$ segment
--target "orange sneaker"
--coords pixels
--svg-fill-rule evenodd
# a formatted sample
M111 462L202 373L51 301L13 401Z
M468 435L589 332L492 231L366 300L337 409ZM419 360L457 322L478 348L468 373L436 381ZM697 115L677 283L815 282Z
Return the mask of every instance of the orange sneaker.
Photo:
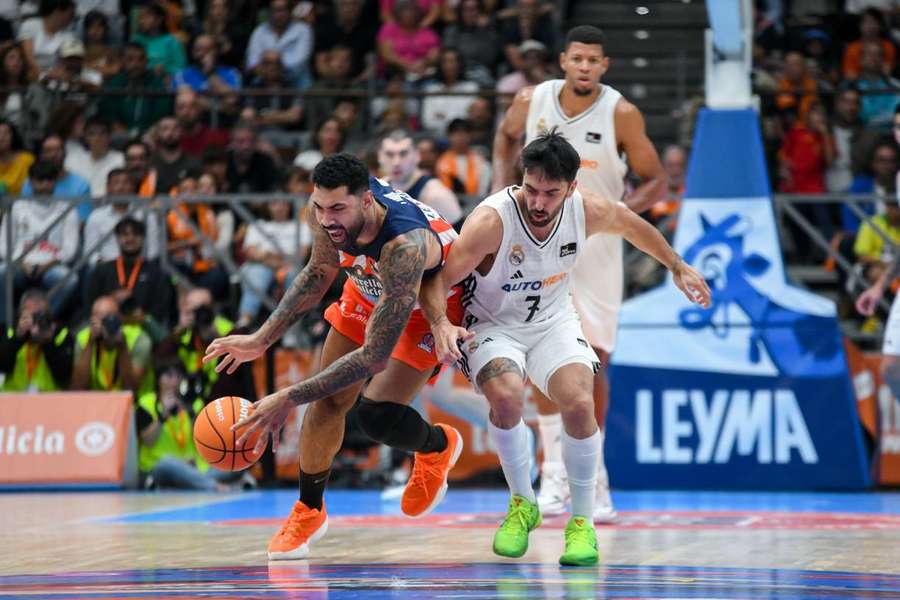
M416 518L427 514L437 506L443 499L448 488L447 477L449 472L457 462L463 447L463 440L461 434L454 428L444 424L435 424L435 426L442 428L448 440L447 448L443 452L422 453L416 452L413 471L403 493L401 501L401 510L408 516Z
M308 508L303 502L297 500L290 515L280 530L273 538L268 547L268 559L273 560L284 560L304 558L309 554L309 544L316 541L326 534L328 523L324 502L321 510Z

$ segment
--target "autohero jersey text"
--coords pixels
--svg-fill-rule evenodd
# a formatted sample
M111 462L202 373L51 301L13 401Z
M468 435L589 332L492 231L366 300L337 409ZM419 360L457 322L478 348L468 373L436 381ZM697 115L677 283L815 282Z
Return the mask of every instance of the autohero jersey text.
M548 277L542 280L507 283L502 286L502 290L508 293L520 291L537 291L563 281L566 277L567 273L563 272Z

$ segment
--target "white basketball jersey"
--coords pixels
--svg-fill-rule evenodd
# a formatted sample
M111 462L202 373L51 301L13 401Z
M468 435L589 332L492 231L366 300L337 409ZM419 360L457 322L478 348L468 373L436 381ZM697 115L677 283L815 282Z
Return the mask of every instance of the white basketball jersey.
M569 117L563 111L558 98L565 80L550 80L536 86L533 91L526 122L526 143L555 126L580 154L581 166L577 175L578 187L583 190L590 190L614 201L620 201L624 196L627 165L618 151L614 117L616 104L623 97L616 89L604 84L595 103L582 113ZM573 291L584 329L592 345L608 351L613 350L617 320L617 314L622 301L623 289L623 250L621 237L608 234L595 234L588 239L579 253L580 257L571 275Z
M577 190L565 203L550 234L545 241L536 240L526 225L526 215L522 214L513 194L518 190L518 186L511 186L492 195L480 203L479 207L488 206L499 214L503 229L502 240L490 270L484 277L475 271L462 298L467 311L467 327L476 322L486 321L510 327L518 327L526 323L542 323L573 310L569 294L569 274L585 242L585 217L582 196Z

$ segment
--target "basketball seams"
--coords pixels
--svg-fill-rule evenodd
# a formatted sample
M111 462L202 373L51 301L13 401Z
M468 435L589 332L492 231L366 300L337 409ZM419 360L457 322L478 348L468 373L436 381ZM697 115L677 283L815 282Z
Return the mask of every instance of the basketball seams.
M227 445L225 439L217 429L214 422L212 420L208 411L207 412L204 406L203 414L204 413L210 426L210 428L216 435L220 440L222 444L222 448L217 450L223 452L223 456L215 463L221 462L226 456L225 452L227 452ZM208 447L205 443L204 445Z
M256 462L257 458L255 454L249 446L249 442L254 441L248 438L247 442L243 446L240 451L241 453L242 459L250 464ZM247 452L249 448L250 450L250 457L248 458ZM243 405L244 400L241 398L241 404ZM259 436L256 436L258 440ZM255 441L254 446L255 448Z
M229 396L228 398L231 409L232 417L232 426L236 421L236 417L234 405L235 396ZM232 443L231 448L234 449L236 448L236 444L237 432L231 429L232 439ZM231 470L234 471L235 469L236 453L232 453L232 457Z
M226 396L207 404L201 412L206 413L206 424L204 424L202 418L199 414L194 426L194 439L195 447L208 464L212 465L221 470L234 472L246 469L255 464L260 457L252 451L259 437L258 433L250 438L238 449L236 442L242 431L232 432L232 444L228 444L225 437L226 434L217 428L217 422L229 428L237 421L246 401L252 411L252 403L237 396ZM232 423L228 424L227 417L228 413L221 404L213 406L217 402L229 402L231 406ZM212 414L219 406L223 411L223 420L213 419ZM215 435L204 430L210 427ZM241 402L240 406L235 407L235 402ZM217 438L221 446L215 446ZM232 456L229 464L228 460L228 454Z

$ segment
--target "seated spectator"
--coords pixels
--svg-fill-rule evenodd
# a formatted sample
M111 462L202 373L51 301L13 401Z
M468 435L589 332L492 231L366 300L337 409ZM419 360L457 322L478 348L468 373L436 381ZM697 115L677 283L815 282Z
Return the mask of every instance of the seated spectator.
M89 265L116 259L120 254L116 236L110 234L128 211L130 205L120 202L110 202L94 209L85 223L83 253L90 253L87 259ZM113 197L135 194L137 188L128 172L121 168L115 168L110 171L107 178L108 194Z
M436 176L437 163L441 153L437 141L433 136L423 135L418 137L416 144L416 150L419 155L419 167L422 172L432 177Z
M378 160L382 175L394 188L405 192L415 199L432 207L449 222L455 224L462 218L462 212L456 195L438 179L424 173L418 166L419 157L410 134L404 130L395 130L383 136L378 145Z
M853 248L858 263L866 280L870 286L879 279L894 260L895 248L900 242L900 207L894 199L885 202L886 207L885 211L872 217L871 222L863 222L856 237ZM886 243L883 236L887 237L891 243Z
M379 129L383 132L398 128L418 129L418 116L420 104L418 99L407 94L406 73L401 69L389 66L385 70L384 77L385 81L383 90L370 101L369 109L372 116L379 125ZM385 116L389 111L393 125L384 124Z
M465 68L458 50L454 48L443 48L440 52L437 71L435 80L426 84L423 91L436 95L440 92L471 93L471 96L453 96L431 95L424 97L422 109L422 126L434 134L441 136L446 135L446 126L452 119L465 118L468 107L474 96L479 90L478 84L472 81L467 81L462 79L465 72Z
M316 80L310 89L318 91L323 90L351 90L360 91L364 89L354 82L352 71L352 49L347 46L336 46L324 53L326 58L324 62L327 66L327 74ZM312 96L307 100L305 110L307 123L320 123L334 113L336 105L339 101L348 101L354 104L356 115L362 114L362 98L345 97L340 99L327 96Z
M366 73L366 57L375 51L378 28L377 20L365 18L363 12L364 0L336 0L334 14L327 14L315 21L315 67L317 75L322 78L334 77L331 60L330 51L337 47L351 48L351 64L348 76L357 81L364 81Z
M892 72L896 63L896 49L893 44L884 34L884 24L883 17L880 11L874 8L869 8L861 16L859 23L860 38L846 46L843 56L842 69L844 78L850 80L857 78L862 72L862 52L864 44L871 43L881 46L883 58L882 72L885 76Z
M258 150L256 132L250 125L240 124L232 130L230 149L228 153L228 166L227 173L228 189L230 193L248 193L271 192L279 188L281 181L281 175L273 160L269 155Z
M112 296L101 296L93 302L88 325L79 330L75 337L75 356L72 377L72 390L109 391L128 390L139 396L153 389L153 372L151 358L152 345L149 337L139 326L123 324L117 301Z
M72 0L41 0L37 17L26 19L19 28L17 40L22 43L27 63L34 74L47 70L53 65L56 60L59 50L63 43L74 38L69 28L73 21L75 4Z
M497 92L510 95L506 97L499 97L498 101L501 111L505 111L512 103L512 99L518 91L525 87L538 85L552 76L546 60L546 47L541 43L535 40L527 40L519 46L518 51L523 66L523 70L516 70L506 75L499 80L496 87Z
M223 63L236 68L243 68L246 50L252 28L257 23L256 8L256 2L243 1L230 3L229 0L210 0L206 5L206 13L201 25L200 32L213 37L217 44Z
M184 152L194 157L201 158L208 147L213 146L224 147L228 145L230 137L228 131L224 129L210 127L203 121L203 110L196 92L189 88L180 88L176 94L175 101L175 116L182 128L181 147Z
M467 118L472 126L472 142L473 146L483 149L486 156L490 156L492 150L495 126L494 104L492 100L482 96L478 96L473 99L469 106Z
M556 54L560 48L558 28L554 23L552 12L552 6L548 4L542 5L540 0L517 0L512 16L501 21L501 41L506 59L513 70L524 71L525 65L519 50L520 46L527 40L535 40L543 44L551 56Z
M415 0L420 12L420 18L417 25L421 28L430 28L436 25L441 16L442 0ZM382 23L391 23L396 17L394 9L398 0L379 0L379 10Z
M29 169L34 162L34 157L31 153L24 150L24 145L17 129L8 121L0 120L0 184L7 195L19 195L28 177Z
M311 83L310 62L312 52L313 32L309 25L304 22L291 20L290 12L291 8L289 0L271 0L269 7L269 21L257 26L252 33L247 50L246 71L255 70L266 50L276 50L279 54L286 77L297 87L304 89Z
M217 45L214 36L201 34L194 39L192 51L193 63L177 73L172 80L172 87L176 90L184 85L198 92L210 91L219 94L240 90L242 86L242 80L240 72L235 68L220 63Z
M67 170L81 177L89 182L91 196L95 198L105 196L107 192L107 179L111 170L124 168L125 164L123 153L111 148L111 124L105 119L98 116L88 120L84 129L84 139L88 147L86 152L76 153L67 152L64 165Z
M157 174L151 166L151 157L148 145L142 141L136 139L129 142L125 147L124 151L125 167L137 189L138 195L147 198L155 196L157 192Z
M103 78L101 73L86 66L85 62L86 50L82 42L73 38L63 43L58 54L58 60L48 73L48 77L54 78L58 81L67 83L73 88L77 89L81 88L91 91L96 91L102 86Z
M789 52L785 57L783 74L778 83L778 94L776 98L776 107L780 110L795 109L800 118L804 117L811 102L816 101L819 92L816 80L808 71L806 60L800 52Z
M20 43L13 43L0 50L0 88L19 88L6 92L0 93L0 117L10 122L20 129L27 124L26 107L24 103L25 89L35 80L25 61L24 52Z
M663 229L663 233L669 238L674 231L675 225L675 217L680 209L681 202L685 189L687 162L687 152L679 145L669 145L662 153L662 163L668 177L668 199L654 204L650 209L650 219L659 229L664 221L669 220L668 225Z
M291 86L285 75L281 59L277 51L270 50L263 53L256 70L256 74L249 88L257 91L266 90L273 91L272 95L259 95L247 96L244 101L244 109L241 114L242 120L255 126L263 138L280 147L289 147L295 145L295 134L281 135L285 130L294 131L299 130L303 114L303 101L299 95L285 95L277 93Z
M162 193L168 193L189 175L199 173L201 165L200 160L193 156L186 154L181 147L182 130L178 121L173 115L161 118L155 127L154 138L156 150L151 157L151 167L156 173L156 186L158 191Z
M66 155L64 141L59 135L49 135L42 141L40 156L41 161L52 162L59 170L52 196L74 202L78 197L86 200L78 204L77 212L79 220L85 222L93 206L87 201L91 196L90 184L82 177L65 169L65 163ZM32 186L30 180L26 180L21 192L23 197L30 197L32 193Z
M449 144L449 149L441 155L437 163L436 173L444 185L458 194L472 196L479 196L479 200L489 194L492 170L490 162L480 153L471 148L471 125L466 119L453 119L447 129Z
M212 203L211 207L216 215L217 235L215 246L221 253L229 256L233 254L233 246L235 233L236 219L230 205L226 202ZM197 178L197 195L204 198L213 197L219 193L217 176L210 172L204 172Z
M132 136L137 135L149 128L162 117L171 113L171 100L165 96L145 96L143 91L162 92L168 90L163 79L147 69L147 53L142 45L132 42L125 45L122 72L112 78L106 83L105 88L112 91L133 91L133 94L126 95L106 96L100 101L100 112L114 123L114 130L127 132Z
M432 72L437 61L440 47L440 38L432 29L421 27L421 12L415 0L397 0L392 11L394 18L384 23L378 33L377 40L379 57L384 65L397 68L410 79L422 79Z
M148 228L144 222L133 216L121 216L123 212L116 215L120 218L113 226L116 255L112 258L106 258L93 269L87 288L87 295L90 306L98 297L111 296L121 303L130 298L143 314L151 316L159 325L168 326L172 321L171 311L174 304L174 289L170 279L162 270L157 259L145 258L145 241Z
M84 136L84 131L87 121L83 107L75 103L66 101L59 105L50 116L47 123L47 136L54 135L60 137L64 142L64 150L67 160L72 157L77 157L87 153L86 148L82 141Z
M47 298L43 290L35 288L24 291L20 302L18 319L15 328L9 326L0 338L0 370L4 375L2 392L50 392L68 389L72 371L73 351L73 339L68 330L54 321L51 315Z
M111 34L107 15L97 10L92 10L85 15L83 23L83 41L85 49L84 64L85 68L93 70L99 73L104 81L109 79L118 74L121 68L121 58L119 49L110 44Z
M11 268L11 262L24 258L13 270L14 296L24 289L35 287L50 291L68 276L79 244L79 227L77 214L72 210L68 210L68 204L51 198L60 173L57 163L42 160L33 164L29 171L35 198L15 200L10 213L4 215L0 235L0 258L4 259L0 267L0 282L6 275L6 269ZM50 297L51 312L55 318L62 314L78 285L77 277L70 277L60 290ZM12 257L6 255L7 219L12 219L11 230L14 236ZM6 318L6 294L0 294L0 318ZM38 244L38 239L50 224L57 222L44 240Z
M146 48L147 62L147 68L158 76L168 78L173 77L186 66L186 58L184 48L178 38L167 32L166 27L167 12L165 6L152 2L142 7L138 21L138 33L132 37L132 41Z
M883 140L875 145L871 152L868 166L865 172L855 177L848 191L849 194L872 194L881 198L881 202L893 201L896 191L896 175L900 166L900 152L894 140ZM860 226L860 219L847 205L841 205L842 228L845 232L855 234ZM871 203L863 203L859 206L869 215L876 214L876 206Z
M900 96L896 90L900 87L900 81L885 75L882 69L883 61L883 50L880 44L867 42L862 45L859 76L851 84L862 93L860 117L866 127L884 130L889 127ZM870 93L883 89L886 93Z
M204 152L202 158L202 170L203 174L209 174L214 178L217 194L229 193L228 169L229 159L227 150L223 147L219 146L209 146Z
M491 87L494 83L494 74L502 56L500 38L481 0L460 0L457 5L458 16L455 23L446 28L442 37L444 46L457 48L461 55L462 60L467 66L465 78L477 82L483 87Z
M311 172L314 168L324 157L341 152L345 141L345 134L336 118L328 118L316 126L311 143L311 148L299 153L295 158L293 164Z
M168 239L167 252L173 264L196 286L209 289L216 297L223 298L227 290L228 276L219 264L212 248L218 238L218 229L216 215L207 204L198 202L181 202L169 212L167 217ZM194 195L196 191L196 181L190 178L184 180L179 187L178 196L182 197ZM193 185L193 189L188 188L187 184ZM195 233L195 227L202 236Z

